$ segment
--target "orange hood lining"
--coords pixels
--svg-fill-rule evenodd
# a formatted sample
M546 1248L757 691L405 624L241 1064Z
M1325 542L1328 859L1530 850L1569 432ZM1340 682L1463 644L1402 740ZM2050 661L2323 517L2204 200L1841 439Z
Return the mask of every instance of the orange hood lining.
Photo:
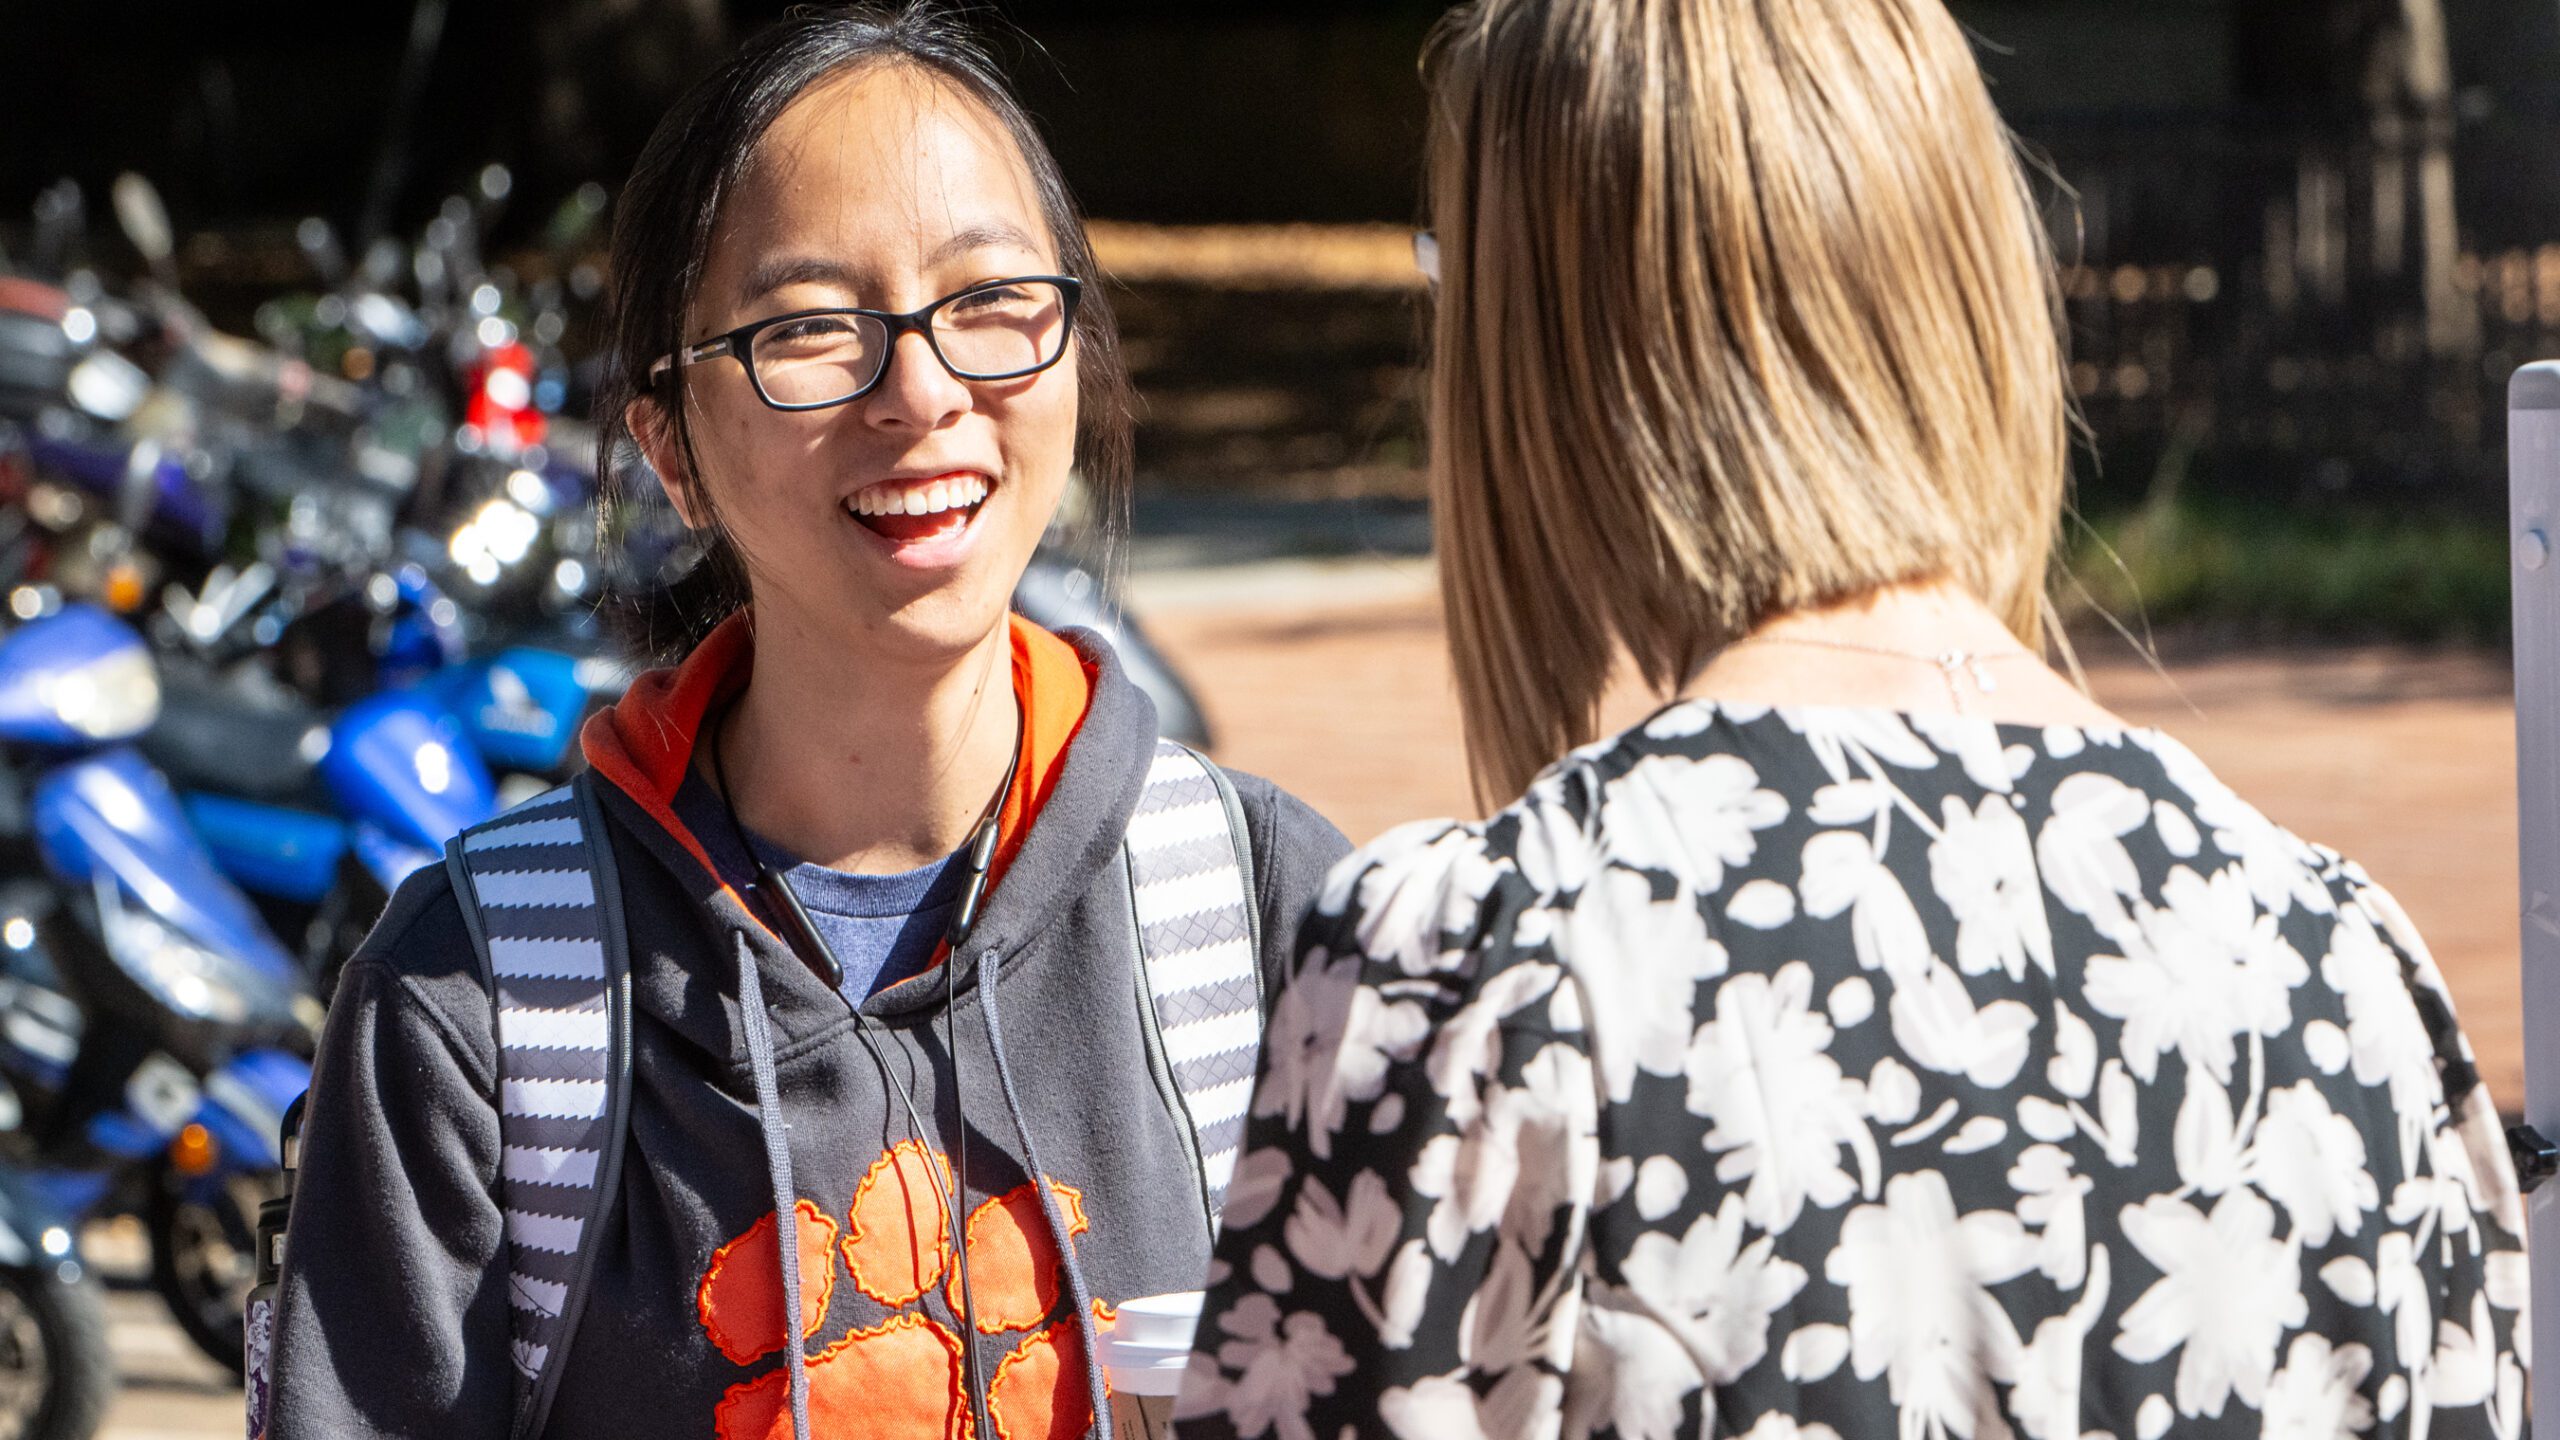
M743 610L722 623L677 666L648 672L635 679L621 701L588 720L580 736L583 754L594 771L624 791L688 851L722 889L730 889L700 841L678 817L673 802L688 773L706 720L745 689L753 669L752 617ZM989 890L999 883L1057 784L1067 752L1089 707L1097 672L1069 643L1019 615L1011 615L1009 626L1013 687L1023 718L1013 783L1005 795L998 824L998 844L989 869Z

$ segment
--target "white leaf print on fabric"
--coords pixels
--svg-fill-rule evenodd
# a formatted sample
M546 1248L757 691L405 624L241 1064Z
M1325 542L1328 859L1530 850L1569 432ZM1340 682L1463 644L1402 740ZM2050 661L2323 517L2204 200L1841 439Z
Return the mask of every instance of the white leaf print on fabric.
M1978 1086L2003 1088L2014 1080L2029 1054L2035 1012L2016 1000L1998 999L1977 1009L1963 980L1944 964L1932 962L1923 975L1898 983L1889 1006L1894 1038L1913 1062L1935 1072L1964 1076Z
M1603 1284L1593 1287L1578 1335L1573 1371L1581 1402L1571 1408L1563 1433L1572 1440L1585 1440L1601 1428L1612 1432L1615 1440L1681 1440L1685 1397L1701 1388L1700 1374L1677 1339L1645 1312L1636 1297Z
M1243 1437L1274 1434L1281 1440L1316 1440L1305 1416L1310 1398L1331 1393L1339 1381L1356 1367L1320 1315L1305 1310L1284 1315L1268 1296L1253 1293L1217 1318L1221 1339L1216 1352L1223 1376L1211 1395L1193 1395L1202 1388L1196 1366L1186 1378L1185 1404L1209 1401L1206 1407L1223 1410Z
M1922 1095L1918 1079L1910 1069L1889 1054L1877 1061L1867 1082L1866 1093L1867 1114L1878 1124L1892 1126L1905 1125L1918 1115Z
M1460 1363L1481 1374L1496 1374L1531 1362L1537 1354L1542 1315L1531 1264L1521 1247L1506 1242L1495 1245L1494 1256L1483 1278L1465 1302L1456 1330Z
M1310 951L1275 1001L1266 1032L1263 1070L1253 1103L1253 1114L1280 1117L1293 1129L1311 1129L1311 1140L1329 1145L1330 1134L1342 1124L1345 1096L1335 1078L1335 1059L1347 1034L1347 1020L1361 988L1361 957L1356 953L1334 956L1320 946Z
M1360 879L1357 933L1363 951L1414 977L1431 974L1464 962L1465 952L1447 948L1444 936L1469 928L1506 867L1491 859L1478 832L1468 827L1446 827L1435 833L1413 837L1417 843L1399 853L1397 863L1372 866Z
M1957 759L1969 781L1985 790L2005 794L2024 767L2014 764L1996 725L1986 719L1943 713L1914 713L1907 718L1913 730L1923 736L1938 750Z
M1425 1310L1433 1268L1425 1242L1419 1239L1405 1241L1388 1268L1376 1324L1380 1345L1393 1351L1412 1347Z
M2283 1369L2272 1379L2264 1402L2262 1435L2268 1440L2342 1440L2372 1428L2376 1416L2371 1402L2361 1391L2374 1366L2371 1352L2360 1343L2334 1347L2324 1335L2302 1334L2293 1339Z
M1913 731L1906 716L1894 712L1864 707L1782 707L1774 712L1781 722L1801 734L1818 765L1836 782L1867 773L1852 757L1904 770L1929 771L1940 765L1940 753Z
M1798 1326L1787 1338L1781 1354L1781 1373L1790 1381L1799 1384L1813 1384L1829 1378L1848 1357L1851 1341L1848 1329L1835 1324L1816 1323Z
M1828 828L1864 825L1896 804L1896 791L1888 784L1874 780L1858 779L1826 785L1815 791L1812 803L1806 809L1805 814L1818 825Z
M2364 1085L2388 1085L2392 1106L2399 1116L2403 1167L2414 1168L2419 1128L2426 1122L2437 1086L2433 1049L2411 994L2399 959L2361 910L2352 907L2339 914L2330 934L2330 949L2320 962L2321 977L2343 994L2348 1020L2346 1030L2354 1077Z
M2267 1037L2282 1034L2291 1023L2291 991L2309 978L2309 965L2284 937L2273 917L2258 911L2237 868L2224 868L2209 879L2182 865L2172 870L2162 889L2162 905L2136 903L2134 927L2116 937L2125 954L2090 958L2084 990L2090 1006L2124 1022L2121 1054L2134 1075L2147 1083L2156 1077L2159 1056L2173 1049L2224 1085L2231 1081L2236 1035L2252 1031Z
M1689 1044L1699 983L1726 973L1727 948L1709 937L1693 892L1676 886L1668 900L1655 900L1653 878L1635 870L1611 866L1586 889L1557 936L1557 955L1586 976L1605 977L1605 982L1585 985L1593 1004L1594 1046L1612 1101L1623 1102L1632 1094L1635 1073L1678 1076Z
M2050 977L2055 969L2044 893L2026 823L2005 795L1990 795L1970 810L1955 796L1944 800L1942 831L1929 847L1931 881L1936 893L1957 920L1957 967L1974 976L1999 971L2013 981L2022 980L2030 964Z
M1295 1274L1284 1257L1275 1249L1266 1245L1257 1248L1251 1260L1251 1272L1257 1286L1270 1293L1277 1295L1285 1294L1294 1288Z
M1655 858L1686 857L1683 876L1697 892L1711 894L1723 890L1727 871L1749 865L1757 849L1757 832L1782 824L1791 812L1787 800L1776 792L1762 787L1754 766L1734 755L1713 755L1697 761L1675 756L1648 756L1609 789L1601 809L1601 822L1613 850Z
M2376 1307L2393 1319L2396 1354L2413 1357L2428 1354L2434 1322L2433 1298L2414 1238L2405 1231L2393 1230L2379 1237L2373 1269Z
M1786 885L1762 877L1749 881L1739 887L1726 907L1726 916L1737 924L1760 930L1776 930L1790 923L1797 916L1795 895Z
M2187 1067L2185 1090L2173 1129L2172 1146L2178 1173L2187 1188L2211 1198L2240 1181L2243 1161L2230 1093L2191 1064Z
M1951 1155L1968 1155L1992 1148L2007 1139L2008 1125L1996 1116L1978 1115L1967 1119L1954 1135L1949 1136L1941 1145L1942 1152Z
M1461 1134L1437 1136L1423 1147L1406 1179L1416 1194L1435 1201L1425 1225L1431 1249L1445 1261L1455 1259L1471 1235L1500 1223L1505 1234L1535 1251L1544 1246L1560 1205L1593 1192L1598 1169L1591 1069L1586 1055L1560 1042L1547 1045L1524 1068L1522 1086L1489 1085L1480 1114Z
M1656 1221L1674 1213L1686 1199L1689 1187L1686 1171L1676 1159L1658 1155L1646 1159L1638 1169L1634 1190L1638 1215L1646 1221Z
M2111 1058L2104 1063L2099 1082L2099 1137L2111 1162L2120 1167L2129 1167L2137 1163L2140 1132L2137 1088L2122 1060Z
M1768 1353L1770 1316L1793 1300L1809 1278L1802 1267L1775 1256L1775 1237L1764 1234L1745 1245L1746 1217L1741 1197L1728 1194L1716 1214L1697 1217L1679 1242L1657 1231L1637 1236L1625 1267L1628 1289L1645 1310L1685 1341L1684 1350L1712 1367L1707 1382L1722 1386L1745 1373Z
M2064 1291L2078 1290L2086 1278L2089 1256L2084 1199L2095 1190L2094 1180L2074 1173L2072 1155L2053 1144L2038 1144L2023 1150L2007 1175L2008 1183L2020 1196L2017 1212L2022 1225L2035 1229L2036 1268Z
M1508 1373L1488 1394L1480 1398L1461 1372L1422 1380L1409 1387L1390 1389L1379 1400L1379 1416L1398 1440L1503 1440L1532 1433L1522 1423L1532 1416L1554 1412L1562 1392L1561 1380L1534 1370L1522 1369Z
M2372 1265L2361 1257L2350 1255L2334 1259L2322 1266L2318 1276L2326 1286L2341 1299L2354 1306L2367 1307L2374 1304L2378 1292Z
M2142 892L2141 876L2122 839L2149 819L2149 805L2142 793L2109 775L2085 771L2063 779L2052 792L2050 816L2037 834L2036 856L2043 885L2066 908L2089 919L2102 937L2115 937L2131 926L2125 900Z
M1848 1289L1853 1369L1861 1379L1887 1378L1889 1398L1902 1410L1903 1434L1995 1435L2005 1433L1994 1385L2015 1382L2022 1346L2004 1306L1986 1287L2013 1279L2028 1268L2033 1250L2014 1216L2004 1211L1979 1212L1959 1218L1944 1176L1932 1170L1896 1175L1886 1184L1883 1204L1862 1204L1850 1212L1825 1267L1825 1278Z
M1872 1195L1879 1163L1865 1119L1862 1085L1845 1075L1828 1052L1834 1031L1826 1018L1808 1008L1813 971L1803 962L1791 962L1772 976L1744 973L1718 986L1713 1019L1699 1028L1688 1055L1688 1110L1713 1122L1704 1144L1719 1156L1716 1175L1727 1184L1749 1181L1745 1197L1751 1221L1765 1230L1785 1231L1808 1200L1822 1208L1834 1208L1862 1191ZM1841 1149L1849 1149L1860 1173L1854 1180L1841 1163Z
M1425 1069L1434 1093L1447 1108L1451 1122L1462 1127L1474 1121L1484 1100L1485 1081L1500 1057L1503 1021L1546 998L1563 977L1559 967L1541 963L1524 963L1504 969L1484 983L1474 998L1441 1025L1431 1045Z
M1870 1018L1874 1011L1874 989L1862 976L1851 976L1832 987L1826 1006L1834 1023L1843 1028L1852 1028Z
M1283 1231L1291 1255L1301 1267L1330 1280L1377 1274L1397 1238L1401 1214L1383 1179L1375 1171L1363 1170L1351 1183L1347 1204L1336 1198L1320 1179L1310 1179L1300 1188L1296 1206Z
M2200 853L2202 840L2198 827L2186 813L2164 799L2153 803L2152 812L2154 828L2167 852L2178 860L2191 860Z
M1247 1229L1257 1226L1285 1196L1289 1182L1295 1178L1295 1168L1288 1150L1272 1147L1256 1147L1245 1150L1238 1161L1230 1183L1224 1215L1225 1224Z
M2046 1073L2048 1084L2065 1096L2075 1100L2086 1100L2094 1089L2099 1063L2099 1054L2093 1030L2086 1020L2070 1011L2057 1001L2054 1008L2056 1026L2054 1056L2048 1062Z
M2219 1198L2209 1216L2184 1200L2161 1195L2122 1210L2119 1221L2127 1239L2162 1276L2126 1310L2113 1346L2117 1354L2141 1364L2156 1361L2176 1350L2180 1354L2174 1395L2181 1415L2218 1418L2233 1395L2252 1407L2262 1405L2284 1331L2302 1325L2309 1314L2300 1286L2299 1251L2274 1235L2275 1209L2252 1190L2240 1187Z
M2137 1410L2137 1434L2140 1440L2157 1440L2167 1432L2175 1417L2175 1410L2165 1396L2155 1394L2145 1398Z
M2030 1440L2082 1440L2081 1412L2084 1393L2082 1370L2088 1339L2098 1323L2111 1290L2108 1252L2099 1248L2083 1258L2088 1285L2068 1311L2040 1322L2020 1358L2017 1381L2010 1395L2009 1410Z
M2467 1326L2448 1316L2438 1324L2438 1339L2424 1383L2430 1403L2438 1409L2455 1409L2488 1403L2496 1396L2499 1349L2486 1295L2474 1295Z
M2336 1234L2360 1234L2364 1214L2379 1207L2378 1187L2368 1167L2364 1139L2352 1122L2336 1113L2314 1083L2307 1080L2269 1092L2264 1116L2255 1133L2250 1171L2256 1184L2285 1209L2297 1239L2307 1248L2325 1247Z
M1855 831L1827 831L1810 838L1804 847L1799 888L1805 915L1828 920L1848 911L1854 952L1862 968L1882 971L1898 980L1919 975L1933 962L1926 932L1901 879L1879 861L1870 837Z

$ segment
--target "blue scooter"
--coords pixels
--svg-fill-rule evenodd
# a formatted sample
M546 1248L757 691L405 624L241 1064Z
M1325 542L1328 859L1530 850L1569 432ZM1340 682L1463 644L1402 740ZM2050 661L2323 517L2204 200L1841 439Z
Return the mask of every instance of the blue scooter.
M128 743L154 725L161 700L156 664L142 637L100 608L75 604L21 626L0 642L0 917L0 1149L37 1208L73 1234L82 1220L139 1208L150 1226L155 1280L180 1325L209 1354L238 1363L241 1302L254 1273L254 1203L278 1177L277 1120L306 1085L320 1009L299 967L197 838L167 779Z

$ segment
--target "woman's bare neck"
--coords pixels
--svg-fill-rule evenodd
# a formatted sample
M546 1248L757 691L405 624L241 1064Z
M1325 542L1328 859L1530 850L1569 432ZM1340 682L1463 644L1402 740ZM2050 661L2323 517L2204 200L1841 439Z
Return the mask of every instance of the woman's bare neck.
M753 674L737 700L707 726L696 770L716 780L710 747L716 745L733 807L749 830L803 860L858 873L896 873L939 861L963 845L1005 774L1017 740L1018 717L1011 678L1009 637L1003 625L958 656L911 658L860 654L839 637L819 635L759 614Z
M1683 697L1786 706L1858 706L1916 713L1957 713L2013 723L2114 727L2122 724L2014 636L1997 616L1961 587L1949 582L1922 582L1888 587L1846 603L1779 614L1715 655L1681 692Z

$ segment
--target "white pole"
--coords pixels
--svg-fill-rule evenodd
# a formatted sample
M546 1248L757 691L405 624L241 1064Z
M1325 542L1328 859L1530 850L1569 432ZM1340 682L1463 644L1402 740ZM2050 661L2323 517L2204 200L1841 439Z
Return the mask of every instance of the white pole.
M2524 1126L2545 1136L2560 1136L2560 549L2560 395L2560 362L2540 362L2517 370L2509 385L2510 528L2520 850L2521 974L2526 1066ZM2560 1417L2560 1185L2536 1185L2527 1198L2532 1281L2533 1414Z

